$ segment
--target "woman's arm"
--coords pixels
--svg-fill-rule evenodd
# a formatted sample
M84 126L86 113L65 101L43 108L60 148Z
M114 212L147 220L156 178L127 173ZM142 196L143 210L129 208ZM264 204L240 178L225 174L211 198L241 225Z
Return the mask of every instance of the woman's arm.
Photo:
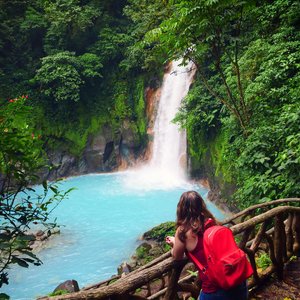
M179 239L179 228L177 228L175 235L175 237L172 237L168 236L165 241L173 247L171 251L172 256L175 260L179 260L183 258L184 256L185 248L186 248L184 243Z

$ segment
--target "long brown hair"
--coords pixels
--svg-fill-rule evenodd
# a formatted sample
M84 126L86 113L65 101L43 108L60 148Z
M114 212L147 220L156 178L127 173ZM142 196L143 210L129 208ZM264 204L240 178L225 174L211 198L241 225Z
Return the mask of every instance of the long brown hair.
M179 238L183 243L186 238L186 232L191 229L195 233L197 233L204 228L204 224L207 218L211 218L217 223L216 219L209 210L208 210L204 201L200 194L195 191L187 191L182 194L179 201L177 205L177 217L176 224L177 228L180 227Z

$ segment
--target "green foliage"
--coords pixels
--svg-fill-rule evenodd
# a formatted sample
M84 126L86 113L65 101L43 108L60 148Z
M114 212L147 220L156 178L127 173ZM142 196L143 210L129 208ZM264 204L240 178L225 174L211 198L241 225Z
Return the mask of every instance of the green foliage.
M148 254L149 250L148 252L146 248L141 246L142 247L138 247L136 250L136 254L139 259L141 259L145 258Z
M202 160L209 149L209 145L213 145L212 142L215 138L217 132L220 127L221 106L200 84L199 80L196 80L196 83L185 98L173 122L179 123L181 127L186 128L188 136L189 146L189 154L194 158L200 161Z
M83 82L80 76L79 71L79 65L78 61L73 53L67 52L62 52L60 53L45 57L42 60L42 65L35 76L35 80L41 84L42 91L44 95L52 98L56 101L67 101L65 100L78 101L80 98L79 94L80 88Z
M220 1L202 0L156 1L118 0L113 2L89 0L19 1L0 2L0 94L3 99L12 94L30 94L35 111L32 117L36 134L42 133L50 148L59 148L80 156L90 133L98 131L104 123L110 122L116 132L126 123L135 134L136 143L146 143L146 124L144 90L147 83L162 72L163 62L182 57L193 61L198 69L194 84L175 121L187 129L190 157L195 169L203 170L224 183L236 183L238 188L235 198L243 208L258 201L299 195L299 113L299 22L300 8L299 1L291 0L259 1Z
M91 47L93 51L101 56L101 62L108 63L113 61L116 62L120 60L126 48L131 41L130 36L123 32L119 27L115 28L111 27L105 27L100 30L98 38L99 38L97 42Z
M250 80L244 94L251 102L254 113L251 121L252 125L247 140L232 147L240 153L236 165L239 170L238 175L238 181L241 187L237 192L236 196L245 208L260 199L264 201L278 198L293 197L300 195L299 180L296 169L299 168L299 136L298 132L299 124L299 89L300 77L299 72L300 60L299 49L300 51L299 34L290 24L290 19L285 19L287 15L283 14L281 27L264 39L259 39L250 45L248 49L242 57L241 69L248 69L245 73ZM272 9L283 10L278 1ZM291 4L294 9L296 4Z
M184 100L179 112L174 120L187 130L187 134L189 143L188 151L194 165L195 169L201 170L207 173L207 176L212 176L219 179L220 184L224 181L228 183L232 182L231 167L228 162L226 150L228 148L230 131L223 126L221 120L228 117L228 114L222 109L222 105L214 99L200 83L199 79L197 79L195 84L187 96ZM211 174L212 170L207 170L205 165L207 165L208 161L214 166L213 174ZM196 162L200 162L197 166Z
M143 77L139 77L136 81L133 88L132 89L132 98L131 105L132 109L131 116L132 124L131 126L133 130L136 134L137 139L136 137L137 144L142 144L146 142L147 127L146 120L145 100L144 93L145 95L144 79Z
M88 29L94 26L97 19L101 14L100 8L93 4L93 1L88 1L89 3L85 5L82 5L79 0L60 0L50 1L46 0L44 3L45 18L49 24L45 39L44 49L48 55L55 54L57 50L61 51L70 49L77 46L77 40L81 38L82 40L84 35L88 35Z
M47 145L48 149L66 151L71 154L75 156L79 157L86 146L89 135L94 134L100 131L102 126L106 123L110 121L110 115L104 115L90 116L82 114L78 119L68 123L63 123L60 118L56 119L57 120L54 125L50 119L44 119L40 125L44 134L44 135L48 137L47 141Z
M142 265L147 263L154 259L156 257L155 253L150 253L151 248L152 249L151 245L147 244L141 244L136 250L135 256L139 261L138 263ZM161 251L160 251L158 255L162 254L161 253Z
M35 178L33 170L35 170L42 166L43 159L41 147L42 143L40 139L40 134L34 132L32 125L28 123L32 110L26 103L28 96L23 96L15 99L10 99L8 103L3 104L0 108L0 124L1 128L0 151L0 174L9 176L10 180L13 179L22 183L25 179L27 183L34 180Z
M3 293L0 293L0 299L3 300L9 300L10 298L7 294Z
M246 133L250 116L249 106L245 99L243 91L243 85L239 65L239 54L249 42L248 29L249 25L244 17L252 6L252 1L178 1L170 17L164 21L160 27L160 30L156 30L146 37L146 42L153 42L154 36L163 49L167 49L168 53L169 59L176 59L183 57L193 61L198 69L198 74L201 79L203 86L213 98L223 104L226 109L236 118L240 125L242 130Z
M198 275L198 271L195 271L187 270L188 273L194 277L197 277Z
M298 129L300 124L299 108L299 104L289 105L284 106L280 109L279 114L271 126L267 124L261 127L251 134L245 144L245 148L242 152L237 162L241 169L240 176L240 180L243 180L243 185L237 193L237 197L243 201L245 207L251 203L251 199L255 198L257 199L262 198L268 200L293 196L300 194L299 185L299 178L297 174L297 170L300 162L299 152L300 146Z
M134 132L135 136L135 140L137 145L141 145L145 141L146 131L146 114L145 110L144 87L144 77L139 77L135 83L130 83L126 80L116 82L113 92L114 107L111 111L111 122L114 129L118 130L125 120L126 125Z
M77 58L73 53L66 51L42 58L42 67L36 73L35 80L40 83L43 92L45 96L53 98L56 101L79 101L80 97L80 89L83 83L84 83L83 78L92 78L101 76L98 70L102 67L96 55L87 53Z
M229 135L228 137L229 131L224 128L222 128L219 133L216 137L213 142L209 143L209 146L213 165L215 166L215 171L214 176L216 177L220 177L220 180L224 180L225 182L230 183L233 181L231 167L228 159L227 150L229 146Z
M261 253L255 260L258 268L262 268L260 269L264 270L271 265L272 265L272 262L268 254L266 253Z
M115 105L113 113L114 113L115 117L115 119L125 119L131 112L130 108L127 104L128 100L128 88L127 83L128 82L124 81L122 82L118 82L115 86L115 95L114 97L115 101Z
M144 238L147 239L153 239L158 241L161 242L165 240L166 236L171 235L169 236L174 236L175 234L175 223L173 222L166 222L156 226L149 231L144 234Z
M133 131L137 133L137 142L144 141L145 129L145 118L141 119L144 99L130 96L136 93L134 84L137 74L120 71L119 63L123 60L127 47L135 42L132 36L132 22L122 14L122 9L128 2L120 0L110 2L67 0L44 1L34 0L32 1L15 1L7 3L0 3L1 8L0 13L1 20L0 31L0 97L5 98L12 94L31 94L31 103L35 108L35 113L33 117L36 127L43 131L43 135L50 148L59 148L77 155L81 154L89 134L99 130L104 123L113 120L113 125L118 132L123 119L128 119ZM130 99L141 99L138 103ZM134 124L137 119L140 124ZM139 96L143 93L139 90Z
M29 243L35 238L27 232L33 226L41 225L50 236L50 229L56 226L56 222L50 221L49 216L52 211L67 195L71 190L64 192L59 190L57 183L51 183L43 182L43 193L39 195L31 185L37 182L38 178L37 174L40 169L45 166L41 140L41 136L36 133L34 133L30 118L32 114L31 108L26 104L27 100L27 96L11 99L0 107L0 213L2 220L0 227L0 248L1 252L0 267L0 287L4 284L8 284L8 274L5 272L11 264L17 264L22 267L29 267L29 264L39 265L42 263L38 257L32 253Z
M174 121L180 123L182 127L188 128L192 135L196 135L199 130L203 131L207 137L214 129L219 128L220 122L219 118L220 114L220 104L214 100L212 96L208 94L206 90L200 85L198 80L196 85L192 88L187 96L186 96Z
M220 176L219 181L231 182L234 177L238 187L235 198L243 208L255 203L272 199L299 196L299 176L296 170L299 166L299 103L299 52L299 15L300 7L297 1L284 1L279 0L271 2L263 1L258 6L255 2L231 1L176 1L172 15L161 24L160 28L150 31L145 41L161 43L163 48L168 48L170 58L185 57L194 61L198 68L197 80L175 120L187 129L190 153L193 163L197 162L199 168L211 165L206 171L214 170L214 177Z
M81 72L84 78L88 78L86 79L93 78L102 77L102 76L99 72L99 71L103 66L100 62L99 57L98 59L97 55L90 53L86 53L81 56L78 57L81 67Z
M155 71L162 66L162 65L167 59L166 52L161 50L155 43L145 42L144 37L151 30L157 27L167 17L170 12L170 7L166 2L153 0L149 1L143 0L129 0L127 5L124 9L125 16L126 14L134 24L130 27L132 43L126 48L125 59L121 62L121 66L126 70L134 70L142 68L143 69L151 72Z
M67 290L58 290L56 291L49 294L47 294L51 297L62 295L65 295L69 293L69 291Z
M139 79L139 80L137 83L137 94L135 108L137 120L137 125L139 133L142 135L146 134L146 121L145 112L145 108L144 89L145 91L143 79Z

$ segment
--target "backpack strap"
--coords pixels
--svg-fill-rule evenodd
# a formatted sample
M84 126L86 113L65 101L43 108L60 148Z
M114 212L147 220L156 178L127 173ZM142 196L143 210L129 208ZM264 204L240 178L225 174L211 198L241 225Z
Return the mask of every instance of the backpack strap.
M200 262L192 253L187 251L187 255L193 262L202 273L205 274L207 268L203 266Z
M204 267L200 262L191 252L187 251L186 250L186 254L190 259L204 275L206 273L207 267ZM204 226L204 230L203 232L210 227L216 225L215 220L208 218L205 222Z

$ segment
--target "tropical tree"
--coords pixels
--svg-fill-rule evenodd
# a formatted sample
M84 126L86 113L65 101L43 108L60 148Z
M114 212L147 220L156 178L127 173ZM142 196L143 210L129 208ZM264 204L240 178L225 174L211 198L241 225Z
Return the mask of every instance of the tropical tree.
M11 264L17 264L22 267L27 267L31 264L38 265L42 263L38 257L33 253L29 243L35 239L30 230L34 228L44 230L49 236L51 233L50 229L56 226L56 220L49 220L49 216L52 211L67 195L71 191L59 191L57 182L51 183L43 182L43 190L41 194L38 193L33 185L39 181L38 173L45 164L42 147L42 139L40 135L36 133L30 123L30 119L32 116L32 109L26 104L27 96L23 96L18 98L12 99L0 106L0 216L1 220L0 227L0 287L4 284L8 284L8 275L7 270Z
M53 98L56 101L66 101L68 100L77 102L80 98L80 89L86 80L93 78L102 77L99 71L102 67L99 59L95 54L87 53L83 54L82 56L76 57L74 53L66 51L65 52L61 52L42 58L42 64L35 77L35 80L40 83L41 89L45 96Z
M197 68L198 75L201 79L202 84L211 95L217 100L221 102L238 121L244 134L247 134L247 128L251 115L250 106L245 99L243 78L240 69L239 59L243 50L248 44L252 37L248 34L251 28L252 24L249 20L249 16L248 12L253 6L253 1L242 1L230 0L224 1L194 0L192 1L175 1L174 8L172 15L161 24L160 27L148 32L145 37L144 43L150 46L159 42L168 54L168 59L176 59L181 58L192 60Z
M66 50L73 51L83 51L85 43L86 45L90 37L90 33L89 29L96 25L95 23L101 14L102 5L99 5L98 1L85 1L87 4L82 4L82 1L76 0L58 0L52 1L46 0L43 4L46 19L48 23L47 31L45 36L44 47L45 52L50 55Z
M130 41L125 51L125 57L121 64L122 67L127 70L147 70L147 72L156 72L168 58L165 51L161 49L162 44L158 45L157 43L145 43L144 38L147 33L152 30L155 31L165 19L169 17L172 7L164 1L150 0L152 1L140 0L129 0L124 9L124 13L131 21L130 25L127 31Z

